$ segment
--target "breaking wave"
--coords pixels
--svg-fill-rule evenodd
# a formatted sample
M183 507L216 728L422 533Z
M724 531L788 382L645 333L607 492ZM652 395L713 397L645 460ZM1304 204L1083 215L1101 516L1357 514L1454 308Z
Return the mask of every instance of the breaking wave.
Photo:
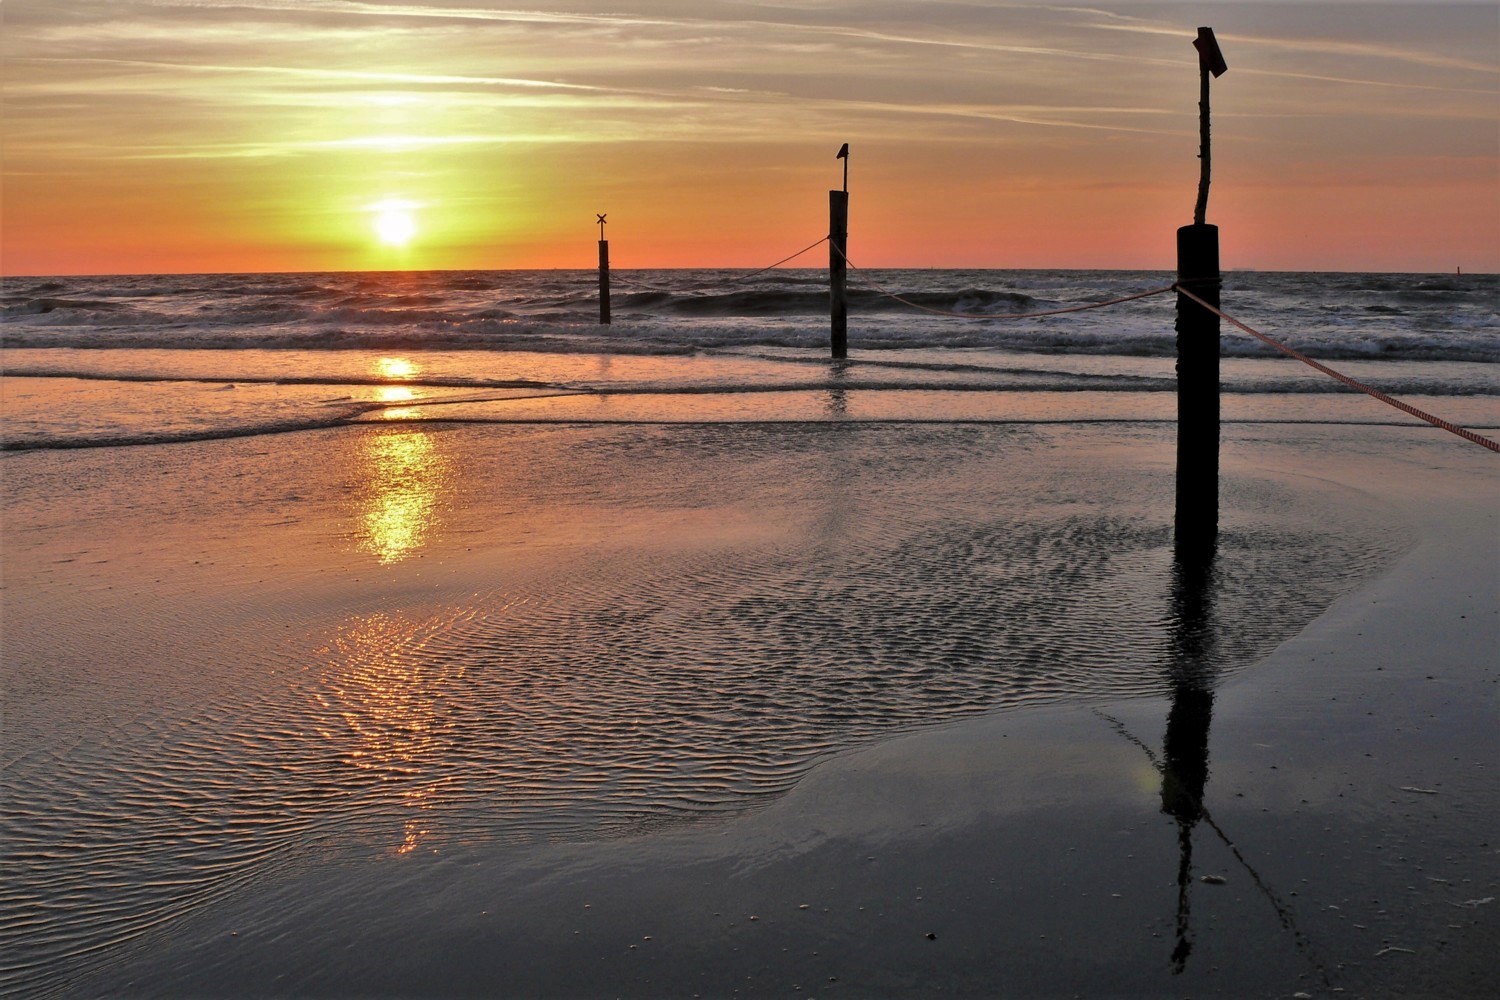
M735 271L617 271L609 327L598 323L597 276L591 271L172 276L3 280L0 303L5 346L23 348L386 350L469 350L671 355L725 347L816 347L827 342L827 282L817 271L777 271L751 276ZM980 348L1066 354L1168 357L1176 352L1171 296L1164 295L1107 310L1060 317L1010 319L1006 317L1103 301L1113 296L1164 286L1171 276L1150 272L860 271L850 281L851 346L857 349ZM1316 356L1328 359L1500 362L1500 280L1493 276L1234 274L1226 278L1225 302L1232 312ZM1227 357L1265 357L1271 350L1226 328L1223 345ZM932 316L886 296L875 285L922 307L964 317Z

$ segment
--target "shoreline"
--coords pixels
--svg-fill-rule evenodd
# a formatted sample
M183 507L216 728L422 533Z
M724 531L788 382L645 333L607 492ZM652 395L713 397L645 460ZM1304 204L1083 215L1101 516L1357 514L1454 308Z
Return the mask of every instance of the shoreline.
M1191 878L1180 885L1184 819L1164 811L1162 779L1143 747L1157 747L1172 704L1160 696L1015 709L915 729L824 757L788 791L747 809L590 842L462 843L380 859L287 865L121 950L111 966L77 984L84 993L634 996L823 995L1293 995L1481 995L1492 981L1488 961L1499 942L1500 855L1489 818L1496 810L1497 514L1488 457L1398 431L1368 433L1352 444L1337 429L1270 432L1245 427L1226 440L1226 467L1241 475L1308 478L1392 509L1416 530L1415 543L1383 574L1336 601L1298 634L1213 689L1203 816L1187 824Z

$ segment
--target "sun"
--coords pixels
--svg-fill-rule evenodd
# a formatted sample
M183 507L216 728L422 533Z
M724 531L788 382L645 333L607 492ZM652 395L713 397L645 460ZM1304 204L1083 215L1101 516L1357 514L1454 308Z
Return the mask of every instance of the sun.
M417 233L417 225L412 203L395 200L388 200L371 207L375 214L374 227L377 235L382 243L395 247L405 247Z

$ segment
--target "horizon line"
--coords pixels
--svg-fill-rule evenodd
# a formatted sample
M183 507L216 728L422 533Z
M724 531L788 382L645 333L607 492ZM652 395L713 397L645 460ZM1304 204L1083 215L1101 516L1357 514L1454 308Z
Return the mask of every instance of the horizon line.
M395 268L298 269L246 271L157 271L0 273L0 282L16 279L175 277L223 277L241 275L398 274L598 272L597 266L571 267ZM983 266L879 265L860 267L861 271L975 271L1020 272L1034 271L1174 273L1173 267L1063 267L1053 266L1007 267ZM1457 267L1454 271L1316 268L1293 269L1285 268L1231 267L1221 269L1220 274L1247 273L1280 274L1378 274L1462 277L1500 277L1500 271L1463 271ZM780 267L759 269L746 265L702 265L698 266L610 267L612 273L638 271L785 271L789 272L826 271L827 267Z

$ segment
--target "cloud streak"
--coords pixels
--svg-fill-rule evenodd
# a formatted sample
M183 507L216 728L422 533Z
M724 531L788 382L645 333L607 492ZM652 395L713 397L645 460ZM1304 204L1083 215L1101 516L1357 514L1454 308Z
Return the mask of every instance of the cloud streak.
M434 234L447 226L456 247L485 247L485 232L526 223L531 247L571 239L562 227L579 204L608 203L651 223L664 261L690 242L691 219L720 218L750 252L759 233L818 210L830 146L854 144L867 226L888 226L892 255L974 215L1033 220L1041 230L1124 233L1135 212L1163 211L1164 191L1196 182L1197 67L1191 39L1200 17L1214 22L1232 71L1214 84L1216 204L1264 222L1295 207L1316 213L1331 176L1385 176L1469 245L1500 246L1500 195L1476 183L1474 165L1500 145L1500 54L1491 7L1229 3L1205 6L1012 4L985 2L639 0L630 7L549 1L500 7L474 0L69 0L68 4L10 0L3 39L7 260L48 260L91 241L83 221L138 210L178 218L199 244L214 238L283 246L293 267L304 243L335 255L340 235L287 222L275 233L210 224L180 206L256 204L254 219L340 218L346 204L399 196L424 203ZM1137 266L1140 241L1120 236L1117 247L1079 247L1080 254ZM1283 261L1285 249L1269 240L1247 264ZM884 204L925 206L882 223ZM1363 206L1374 218L1391 210L1389 193ZM1310 224L1288 215L1285 231L1307 232Z

